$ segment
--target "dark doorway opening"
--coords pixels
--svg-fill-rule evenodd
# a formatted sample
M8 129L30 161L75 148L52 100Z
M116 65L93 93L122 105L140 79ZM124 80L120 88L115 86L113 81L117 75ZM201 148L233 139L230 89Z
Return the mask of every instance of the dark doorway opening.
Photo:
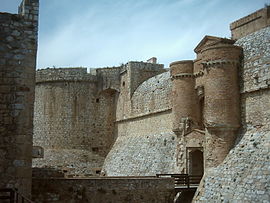
M201 150L197 149L192 149L194 150L189 151L188 162L189 170L188 170L190 175L200 175L202 176L204 172L203 156L203 152Z

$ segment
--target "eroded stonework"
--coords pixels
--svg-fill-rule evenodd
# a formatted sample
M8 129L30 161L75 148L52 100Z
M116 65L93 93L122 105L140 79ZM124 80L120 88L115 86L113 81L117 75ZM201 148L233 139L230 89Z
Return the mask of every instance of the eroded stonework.
M93 70L89 73L83 73L92 79L87 82L75 73L83 69L78 69L70 71L63 69L72 79L55 78L41 83L37 80L36 107L41 114L36 117L35 143L45 148L45 154L46 158L35 161L36 166L45 167L46 160L53 160L50 167L55 168L70 169L69 175L85 176L85 172L95 176L95 167L104 176L143 176L154 175L158 173L187 173L193 175L205 175L194 200L200 202L223 201L268 201L269 167L269 78L269 32L267 12L270 8L266 7L252 15L235 22L231 26L232 34L236 41L229 39L210 36L205 36L195 49L197 56L196 60L178 61L171 63L170 70L164 69L162 65L156 64L156 60L150 60L146 63L142 62L130 62L120 67ZM56 98L51 94L45 99L40 100L41 95L48 89L56 91L60 83L63 92L59 92L60 98ZM70 143L65 143L74 136L80 143L82 137L94 138L93 142L88 142L74 146ZM66 166L63 162L49 150L59 150L66 153ZM62 110L60 106L51 111L51 115L43 113L57 104L74 105ZM68 125L60 124L54 127L63 114L70 114L59 120L73 118L69 121L65 121ZM43 125L39 124L42 115L47 115L51 123ZM46 151L46 146L50 141L44 141L51 133L55 139ZM80 166L80 161L75 163L76 156L68 155L76 150L79 160L84 160L84 166ZM80 111L90 119L75 118L74 111L80 116ZM256 16L263 16L258 27L254 26ZM48 75L51 69L38 71L52 78L55 74ZM87 161L81 158L85 156L93 157L99 155L95 160ZM102 135L102 129L109 124L111 130ZM45 129L38 130L40 126L46 126L48 134L40 136ZM68 126L76 126L77 130L69 135L71 131ZM91 122L97 126L101 126L100 130L94 131ZM58 100L64 96L64 91L68 94L63 101ZM79 106L83 104L87 110L83 112ZM102 148L107 150L105 154L98 153ZM112 138L107 145L102 141ZM61 126L65 126L61 132L57 133ZM62 132L66 134L61 136L54 136ZM81 97L73 96L82 92ZM100 107L104 100L107 105ZM47 105L39 104L47 100ZM80 130L78 122L83 122ZM97 137L101 138L102 142L97 142ZM97 145L98 150L92 147L93 144ZM71 163L75 165L73 173ZM70 85L75 89L69 90ZM87 154L81 156L82 151ZM64 141L60 140L67 135ZM57 111L63 112L57 115Z
M205 177L202 182L194 202L222 201L227 202L270 202L269 190L270 176L270 162L269 158L270 150L270 92L270 70L269 66L270 60L269 47L270 39L270 28L268 27L248 35L236 41L236 44L243 47L244 58L243 65L240 70L241 84L241 113L242 129L234 148L230 152L222 164L217 167L210 170L205 173Z
M39 70L35 73L37 38L38 0L23 0L17 16L0 12L0 35L4 37L0 44L0 63L1 69L0 82L0 153L0 187L18 188L20 192L29 197L31 196L31 183L33 178L33 196L35 201L50 202L105 202L109 199L113 202L172 202L175 184L172 178L141 177L165 173L182 173L191 175L204 176L194 198L194 202L269 202L270 167L269 163L270 123L270 48L269 7L264 8L231 24L232 39L205 36L194 50L197 55L195 60L176 61L170 64L170 69L164 69L164 65L156 63L156 57L144 62L131 61L118 67L92 69L88 72L86 68L56 68ZM34 88L35 86L34 138L32 144ZM34 168L32 174L31 167L32 155ZM113 177L90 177L88 176L115 176Z
M23 0L19 8L18 14L0 13L0 102L0 188L13 187L17 188L21 193L28 197L31 197L31 186L32 172L31 174L32 154L33 116L35 76L37 45L39 0Z

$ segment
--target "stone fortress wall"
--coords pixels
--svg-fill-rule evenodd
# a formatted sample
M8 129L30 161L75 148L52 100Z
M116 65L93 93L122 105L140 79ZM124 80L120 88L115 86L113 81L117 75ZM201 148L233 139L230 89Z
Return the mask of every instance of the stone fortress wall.
M234 44L234 40L215 37L205 36L195 49L198 57L193 61L180 61L170 64L170 72L154 61L150 63L138 62L129 62L121 67L97 69L88 74L85 69L69 69L41 70L37 72L37 81L35 133L35 144L51 150L60 150L70 148L74 150L84 150L89 151L80 157L86 157L88 153L95 155L98 163L90 167L90 161L83 168L100 168L103 164L103 173L114 176L147 175L154 175L158 173L189 173L193 170L201 174L203 169L192 169L192 153L201 153L203 157L200 161L204 168L211 168L220 164L233 146L240 126L240 113L239 102L243 103L243 85L251 84L241 81L250 80L250 76L258 81L265 80L264 72L259 71L257 76L251 75L247 68L242 69L240 80L241 90L241 100L240 100L238 75L242 54L242 44ZM253 27L254 18L249 16L268 14L268 8L264 8L247 17L231 24L232 36L241 36L239 29ZM59 160L58 153L65 158L67 162L72 163L67 151L63 154L58 152L53 155L47 151L47 160L51 160L55 155L55 161ZM37 160L35 166L47 166L43 159ZM264 20L257 29L267 26L268 18L263 17ZM258 82L262 86L268 86L265 82ZM38 122L47 122L46 119L52 119L46 124ZM74 90L69 90L70 85L74 86ZM78 171L78 176L86 172ZM48 139L53 136L51 145ZM81 96L73 96L81 92ZM53 94L60 95L57 99ZM38 129L44 126L48 129ZM51 167L57 164L51 162ZM42 95L47 91L48 96ZM58 89L62 91L52 93ZM41 119L46 114L47 118ZM49 116L49 110L53 114ZM64 126L66 131L60 128ZM66 97L62 96L67 92ZM57 87L60 83L62 87ZM62 140L65 136L69 137Z
M269 202L270 198L269 194L270 170L269 152L270 134L270 59L270 49L269 45L270 41L270 27L266 27L248 35L243 37L236 41L235 45L243 47L244 56L242 65L239 72L240 81L241 105L241 118L242 128L234 147L225 159L224 162L217 167L207 171L195 198L194 202L228 201L243 202Z
M197 56L195 60L172 62L169 71L153 59L147 62L129 62L119 67L93 69L89 74L85 68L44 69L36 72L35 108L34 123L34 145L44 148L44 157L33 161L36 174L42 174L42 169L47 172L51 169L70 176L91 176L100 174L110 176L146 176L158 173L186 173L198 175L205 174L194 201L203 202L228 200L241 201L269 201L269 79L269 6L259 11L232 24L232 38L238 41L210 36L206 36L195 49ZM1 129L2 155L0 168L7 177L1 177L1 187L18 187L25 194L30 194L31 180L32 126L37 27L38 0L23 0L19 15L1 14L0 18L6 23L0 34L6 37L0 49L3 79L1 86ZM35 178L35 189L47 179L39 180ZM86 180L85 185L94 185ZM51 188L49 183L43 189ZM64 179L63 184L68 181L73 179Z
M44 147L44 158L33 160L33 167L51 167L66 170L68 174L72 173L78 175L90 175L100 170L104 160L114 141L115 97L116 91L109 88L106 90L102 90L102 85L98 90L99 82L99 78L106 70L94 74L88 73L86 68L61 68L57 69L46 69L37 71L36 80L36 91L34 129L34 145Z
M269 6L265 8L263 8L255 12L236 21L230 24L230 27L232 35L232 39L236 40L241 38L249 34L259 30L266 27L270 25L270 11Z
M173 202L174 194L174 180L171 178L142 177L94 177L92 178L74 178L70 179L58 178L50 178L45 181L41 178L37 178L33 179L33 185L37 185L33 189L33 199L37 202L54 202L58 203L69 202L80 202L99 203L116 202L114 203L123 202L129 203L131 202L135 203L164 202Z
M175 171L176 155L176 137L171 129L171 84L169 72L164 69L158 69L158 71L154 72L155 76L147 80L141 80L142 82L133 93L133 88L129 89L130 84L128 75L134 73L135 71L127 69L127 72L122 73L121 78L122 89L120 89L120 93L117 105L117 116L116 125L118 134L117 139L112 149L106 158L103 168L103 172L109 176L155 175L157 173L171 173ZM149 69L140 73L137 69L137 76L143 76L142 73L151 75L153 70ZM153 66L156 64L148 64Z
M23 0L18 10L18 14L0 13L0 76L0 188L13 187L18 188L19 192L29 197L31 197L32 161L33 110L34 98L35 76L38 33L38 24L39 4L39 0Z
M120 67L95 69L88 74L86 68L70 68L48 69L38 70L36 77L36 91L34 129L34 146L41 146L44 150L44 158L33 159L33 167L40 168L50 168L64 171L66 175L87 176L97 175L100 171L103 164L104 159L110 150L118 134L121 134L122 128L118 126L118 122L124 122L125 119L135 115L132 111L127 110L131 105L130 96L140 84L140 83L158 73L164 72L163 65L157 64L138 62L130 62Z

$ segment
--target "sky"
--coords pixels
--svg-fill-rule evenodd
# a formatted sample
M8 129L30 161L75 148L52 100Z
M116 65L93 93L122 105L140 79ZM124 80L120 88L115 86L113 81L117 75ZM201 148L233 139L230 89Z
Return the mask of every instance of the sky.
M58 67L83 67L94 68L118 66L129 61L145 61L152 57L157 57L159 62L168 67L171 62L181 60L194 59L195 55L193 50L205 35L209 35L230 38L230 33L229 24L234 21L251 13L265 6L265 4L270 4L270 0L75 0L40 0L39 33L37 68ZM4 12L17 13L17 8L22 0L0 0L0 12Z

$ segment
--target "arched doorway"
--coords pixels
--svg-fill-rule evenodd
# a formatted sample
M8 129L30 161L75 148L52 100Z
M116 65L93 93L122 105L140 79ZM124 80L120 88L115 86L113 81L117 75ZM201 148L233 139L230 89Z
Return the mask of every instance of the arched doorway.
M189 161L188 167L189 165L189 170L188 170L190 175L203 175L204 171L203 157L203 153L202 151L198 149L194 149L189 152L189 158L188 163Z

